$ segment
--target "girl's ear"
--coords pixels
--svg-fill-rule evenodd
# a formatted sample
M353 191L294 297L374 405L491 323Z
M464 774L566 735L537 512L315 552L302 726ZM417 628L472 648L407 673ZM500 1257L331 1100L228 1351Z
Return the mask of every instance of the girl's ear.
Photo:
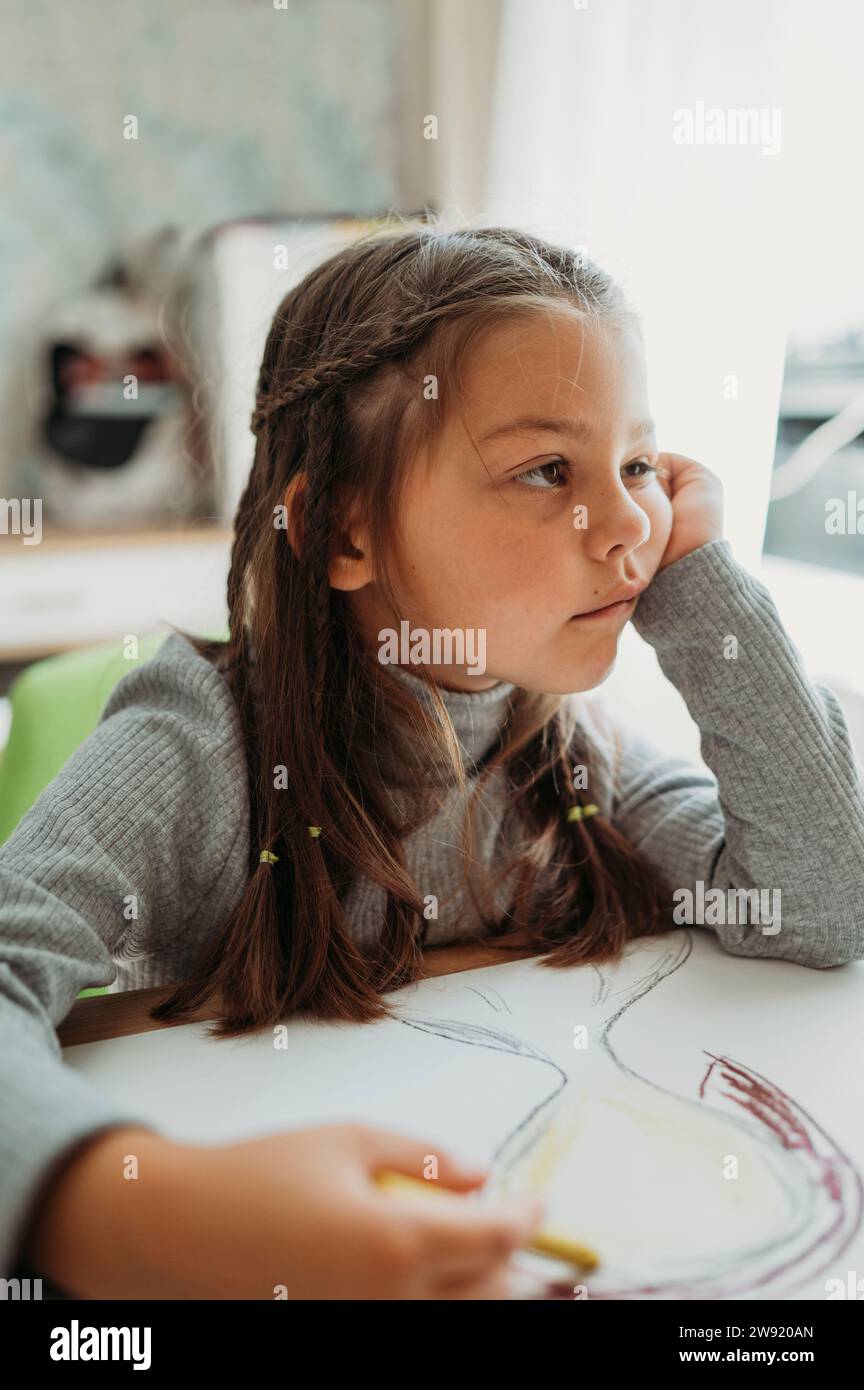
M374 578L370 537L362 519L360 507L347 490L339 489L338 511L331 542L329 575L332 587L344 591L358 590L370 583Z
M329 571L331 586L346 591L362 588L373 579L370 547L366 531L360 523L358 507L344 513L340 509L345 506L345 493L340 491L338 518L330 543L330 564ZM302 556L303 534L303 495L308 476L301 471L291 479L285 491L284 499L287 538L299 560Z
M300 560L302 553L303 527L303 494L307 480L306 473L299 472L292 477L283 496L283 503L285 511L285 529L288 540L296 557Z

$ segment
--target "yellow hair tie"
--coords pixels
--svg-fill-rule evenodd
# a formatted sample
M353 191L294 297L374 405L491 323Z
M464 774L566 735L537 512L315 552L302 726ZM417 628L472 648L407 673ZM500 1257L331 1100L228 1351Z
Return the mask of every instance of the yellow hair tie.
M569 808L566 814L567 821L578 821L593 815L599 812L599 807L594 804L589 804L584 807L577 805Z
M265 849L260 852L259 859L260 863L274 864L278 862L278 856L269 850ZM307 827L311 837L316 838L320 836L323 829L319 826L310 826Z

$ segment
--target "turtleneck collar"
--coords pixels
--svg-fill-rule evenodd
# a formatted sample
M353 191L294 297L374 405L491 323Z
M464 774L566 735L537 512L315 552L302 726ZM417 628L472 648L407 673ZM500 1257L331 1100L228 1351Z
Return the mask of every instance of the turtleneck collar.
M494 745L499 731L511 707L511 698L518 687L513 683L499 680L494 686L482 691L456 691L437 686L452 722L463 753L463 766L469 776ZM390 783L400 784L411 781L413 775L409 758L399 757L388 739L386 748L377 747L377 758ZM434 709L433 698L422 678L404 667L391 665L389 671L428 709Z

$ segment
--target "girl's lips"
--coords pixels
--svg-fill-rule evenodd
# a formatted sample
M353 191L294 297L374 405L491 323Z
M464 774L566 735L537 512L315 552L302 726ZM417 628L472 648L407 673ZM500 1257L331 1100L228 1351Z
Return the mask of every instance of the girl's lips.
M593 611L571 617L570 621L577 621L581 623L586 623L592 621L602 621L629 613L635 604L638 595L634 595L630 600L617 602Z

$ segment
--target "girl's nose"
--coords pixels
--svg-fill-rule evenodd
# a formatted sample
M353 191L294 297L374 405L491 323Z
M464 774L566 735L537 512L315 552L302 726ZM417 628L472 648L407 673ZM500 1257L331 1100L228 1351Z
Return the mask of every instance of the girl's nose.
M585 543L594 557L602 560L615 553L621 555L628 554L646 542L651 534L651 523L647 514L630 496L627 492L623 491L612 497L608 495L588 506L581 533Z

